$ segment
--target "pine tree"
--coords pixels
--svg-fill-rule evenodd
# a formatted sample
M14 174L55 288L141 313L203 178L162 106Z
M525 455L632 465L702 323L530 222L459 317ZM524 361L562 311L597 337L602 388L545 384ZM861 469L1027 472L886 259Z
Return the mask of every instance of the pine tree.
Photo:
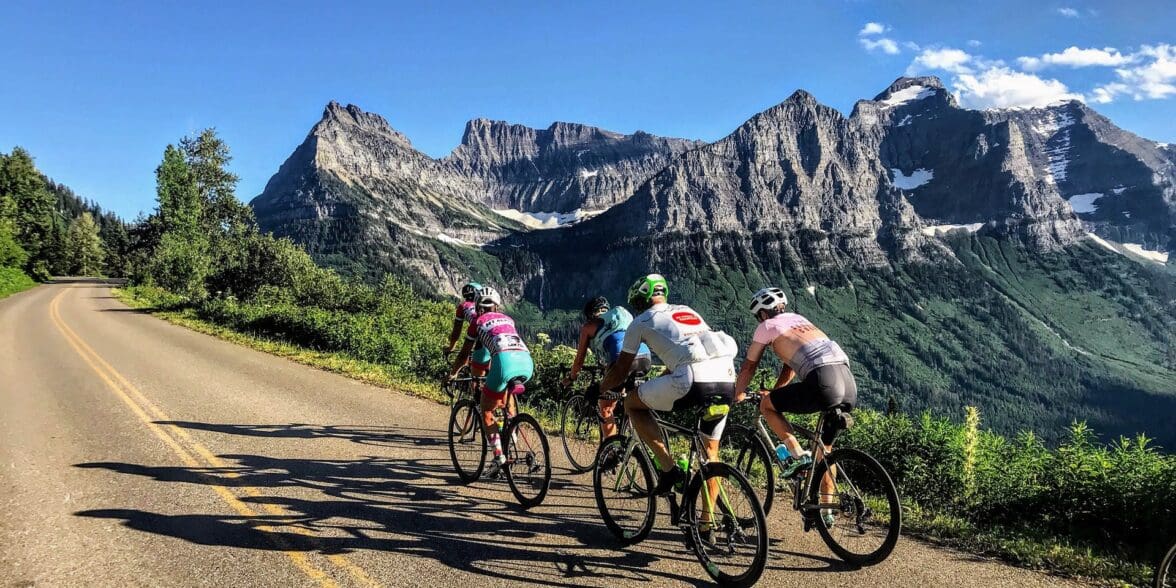
M66 241L66 267L71 274L86 276L96 276L101 275L106 257L98 226L89 212L83 212L81 216L73 220L70 225Z
M216 133L215 128L207 128L194 137L185 137L179 142L197 189L202 199L205 213L204 223L212 234L238 233L255 225L253 210L236 198L235 189L240 178L226 169L232 159L228 146Z
M161 231L158 244L153 250L149 273L156 283L165 288L194 300L206 297L205 281L211 266L208 234L203 224L203 204L194 179L181 151L170 144L165 150L163 161L157 170L157 194L159 202L158 218Z
M20 147L15 147L10 155L4 156L0 162L0 196L8 199L14 209L13 226L16 241L28 254L26 267L36 278L48 279L51 251L47 245L51 242L53 225L53 198L47 188L43 177L37 170L29 153Z

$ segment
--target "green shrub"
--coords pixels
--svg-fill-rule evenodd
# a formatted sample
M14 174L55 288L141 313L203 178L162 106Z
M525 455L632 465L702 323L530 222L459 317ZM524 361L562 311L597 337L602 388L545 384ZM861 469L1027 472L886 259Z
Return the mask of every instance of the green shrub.
M29 276L19 269L14 267L0 267L0 298L28 289L36 285L36 283Z

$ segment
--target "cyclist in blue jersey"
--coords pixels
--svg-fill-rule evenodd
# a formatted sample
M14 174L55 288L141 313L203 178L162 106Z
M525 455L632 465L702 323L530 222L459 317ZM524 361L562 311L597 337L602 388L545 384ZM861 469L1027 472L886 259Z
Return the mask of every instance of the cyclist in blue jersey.
M577 352L570 371L561 384L569 387L577 378L583 366L589 347L598 362L607 371L619 357L626 330L633 319L631 314L622 307L610 307L608 300L601 295L588 300L583 309L582 315L584 320L580 330ZM602 423L602 439L607 438L617 432L614 414L616 399L609 400L599 399L599 404ZM629 372L630 376L639 377L649 371L651 364L650 350L642 343ZM599 397L599 386L595 385L589 388L587 396L590 401ZM611 391L626 392L628 381Z

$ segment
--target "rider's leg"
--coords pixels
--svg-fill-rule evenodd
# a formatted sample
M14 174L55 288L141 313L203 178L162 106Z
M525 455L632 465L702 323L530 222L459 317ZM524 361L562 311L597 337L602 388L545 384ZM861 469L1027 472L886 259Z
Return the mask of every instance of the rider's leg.
M615 417L615 410L617 403L616 399L609 400L601 399L599 402L599 406L601 418L601 427L602 439L605 439L617 433L617 427Z
M625 410L638 436L650 449L656 458L659 469L664 472L670 471L675 465L668 448L662 438L660 429L649 409L636 394L625 397Z
M501 431L494 413L496 410L504 407L505 395L500 393L493 393L487 389L483 389L481 400L482 419L487 438L493 450L493 454L496 459L502 456L502 447L500 437Z
M760 406L761 413L771 429L772 429L785 445L791 455L799 455L804 451L796 438L791 427L783 413L777 411L773 404L770 396L764 396Z

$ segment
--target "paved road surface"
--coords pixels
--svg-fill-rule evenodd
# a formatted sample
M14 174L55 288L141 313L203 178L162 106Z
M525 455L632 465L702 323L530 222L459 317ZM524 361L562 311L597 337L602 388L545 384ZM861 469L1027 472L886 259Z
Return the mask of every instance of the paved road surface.
M630 549L616 549L596 513L587 476L572 476L558 468L546 504L529 512L519 511L505 484L455 485L443 434L447 412L439 405L355 382L195 333L124 307L100 284L81 282L44 286L0 301L0 574L4 585L410 586L547 585L653 586L702 584L703 574L676 532L662 526L645 542ZM789 513L772 514L773 552L762 586L960 585L1061 586L1064 581L904 539L889 560L878 567L852 571L835 560L815 534L802 535Z

